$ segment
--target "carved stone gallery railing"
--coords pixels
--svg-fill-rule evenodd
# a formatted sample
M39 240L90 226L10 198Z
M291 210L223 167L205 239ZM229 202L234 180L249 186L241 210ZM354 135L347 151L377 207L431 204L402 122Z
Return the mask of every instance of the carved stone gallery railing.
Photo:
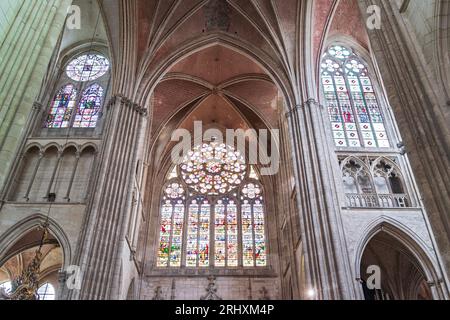
M410 206L407 194L346 194L347 207L358 208L405 208Z

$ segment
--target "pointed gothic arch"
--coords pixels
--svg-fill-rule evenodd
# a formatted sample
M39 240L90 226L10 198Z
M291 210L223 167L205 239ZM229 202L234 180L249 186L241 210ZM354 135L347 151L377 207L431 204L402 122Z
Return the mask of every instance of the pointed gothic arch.
M411 256L417 263L417 265L423 273L425 280L433 290L432 291L433 299L445 299L449 292L443 279L442 269L439 262L432 258L434 255L434 244L425 242L406 226L392 218L386 217L382 217L372 222L365 230L358 244L354 258L354 268L357 280L362 279L361 268L363 255L370 242L379 234L385 234L394 239L406 248Z
M153 70L151 78L144 74L139 78L139 90L135 93L136 97L140 97L138 101L144 106L155 89L170 69L179 62L195 53L214 46L223 46L244 56L250 59L264 69L267 74L274 82L282 93L285 98L286 106L286 112L290 110L291 106L295 104L290 101L294 100L294 92L289 83L288 76L281 71L281 69L272 58L268 57L262 50L243 40L231 36L225 33L214 33L198 38L189 41L180 46L175 50L166 55L166 58L157 66L157 70ZM144 68L148 68L148 66L143 66L143 71L150 72L150 70Z
M1 236L0 237L0 266L13 254L9 252L14 246L23 236L39 227L48 221L48 227L49 231L57 240L63 251L63 270L70 265L72 257L70 242L65 232L57 222L51 218L47 219L47 217L39 213L30 216L17 223Z

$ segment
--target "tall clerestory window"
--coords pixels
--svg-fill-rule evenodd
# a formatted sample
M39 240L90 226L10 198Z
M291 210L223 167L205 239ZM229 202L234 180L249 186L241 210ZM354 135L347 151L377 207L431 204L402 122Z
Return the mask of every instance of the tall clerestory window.
M159 249L157 259L157 267L162 268L176 267L199 268L215 267L220 268L246 267L251 268L267 266L267 257L265 225L265 209L263 189L258 176L253 167L247 165L242 154L229 145L213 142L196 146L170 174L163 191L159 237Z
M70 61L66 67L65 72L60 82L65 83L58 90L51 102L49 111L45 122L44 127L52 129L75 128L96 128L98 121L105 95L104 83L108 81L107 77L110 66L108 59L101 54L84 54Z
M327 104L329 117L331 122L334 141L337 147L368 148L390 148L390 144L385 126L385 119L381 110L374 87L365 62L356 55L352 50L340 45L332 45L323 56L321 67L321 76L324 93Z

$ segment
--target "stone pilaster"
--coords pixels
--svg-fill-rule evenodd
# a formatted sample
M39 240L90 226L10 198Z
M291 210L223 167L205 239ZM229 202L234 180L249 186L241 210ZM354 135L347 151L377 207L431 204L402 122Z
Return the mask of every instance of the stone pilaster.
M369 37L378 66L385 85L389 101L395 114L418 185L445 265L448 274L450 270L450 218L448 211L450 204L450 132L445 110L449 106L440 104L436 87L426 76L425 68L418 56L417 50L398 10L394 1L372 0L359 0L360 8L364 15L368 7L372 5L378 6L381 10L381 29L368 30Z
M33 103L38 95L42 81L44 77L56 43L63 28L68 8L72 0L28 0L23 1L3 40L0 44L0 164L0 191L4 187L7 173L9 172L23 136L27 120L32 110Z
M289 123L294 162L294 170L296 174L296 186L298 194L298 203L305 253L306 274L309 282L307 286L315 291L315 299L352 299L356 297L350 270L339 207L334 192L334 181L331 171L329 143L325 132L321 107L313 100L309 100L303 104L296 106L286 115Z
M133 180L133 176L137 161L137 153L139 136L146 110L133 103L129 100L121 96L117 96L112 99L107 111L103 145L99 157L97 171L99 172L95 179L92 196L87 211L86 226L82 235L80 247L77 254L76 263L81 267L83 274L82 288L80 292L72 292L70 298L75 299L93 300L98 299L112 299L114 294L114 287L120 280L118 275L120 267L120 257L121 245L125 236L127 219L132 199L131 193Z

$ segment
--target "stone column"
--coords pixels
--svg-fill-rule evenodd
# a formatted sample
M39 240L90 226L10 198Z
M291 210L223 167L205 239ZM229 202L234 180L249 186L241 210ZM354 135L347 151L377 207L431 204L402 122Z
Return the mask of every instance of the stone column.
M298 202L305 253L306 272L308 279L308 289L315 291L315 296L311 299L356 299L356 294L343 233L343 229L338 202L334 190L334 181L329 147L330 143L327 138L322 114L323 110L313 99L293 108L287 115L289 123L294 162L294 170L296 174L296 186L298 194Z
M127 218L131 207L134 171L137 163L137 156L140 131L147 111L122 96L115 96L108 107L104 132L104 139L102 149L99 155L97 170L98 174L95 178L91 200L88 206L85 228L83 232L78 250L75 264L80 265L83 275L82 288L80 292L72 292L68 298L85 300L108 299L114 298L114 287L119 283L120 257L121 247L125 237Z
M14 17L15 18L23 3L23 1L0 1L0 44L4 41L4 36L8 33L9 29L14 21Z
M37 97L60 33L62 32L68 8L73 0L27 0L22 2L14 19L11 20L8 30L0 44L0 164L0 190L4 188L6 175L9 171L23 136L26 122L32 109L33 103Z
M450 269L450 217L448 213L450 206L450 134L449 125L445 110L449 106L441 104L435 87L426 76L426 70L419 57L415 46L398 10L394 1L374 0L359 0L360 9L366 17L367 8L371 5L377 5L381 10L381 29L368 30L371 45L387 92L388 98L397 119L399 128L423 199L445 266L448 275Z

